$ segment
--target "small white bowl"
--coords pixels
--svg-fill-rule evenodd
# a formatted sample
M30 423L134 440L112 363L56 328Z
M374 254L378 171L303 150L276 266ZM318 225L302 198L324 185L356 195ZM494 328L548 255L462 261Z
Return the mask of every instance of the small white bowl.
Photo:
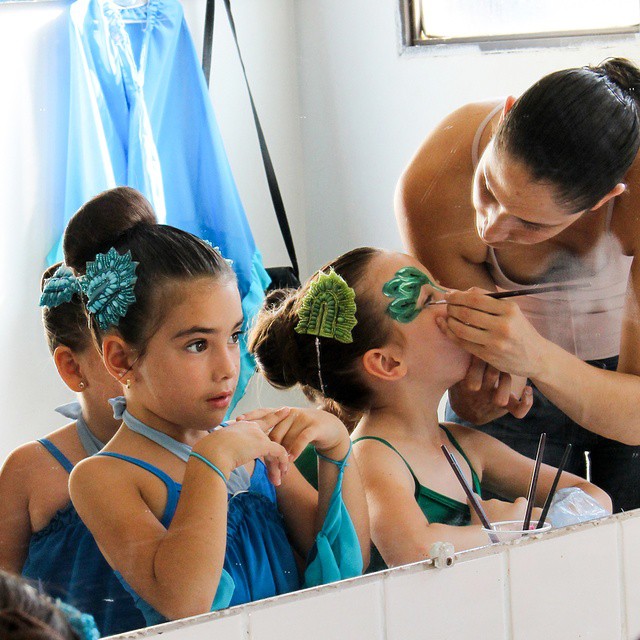
M494 537L497 537L497 542L504 542L549 531L551 528L551 524L547 522L539 529L537 529L537 521L530 521L530 530L522 531L523 521L503 521L501 522L492 523L492 530L482 528L487 534L492 533Z

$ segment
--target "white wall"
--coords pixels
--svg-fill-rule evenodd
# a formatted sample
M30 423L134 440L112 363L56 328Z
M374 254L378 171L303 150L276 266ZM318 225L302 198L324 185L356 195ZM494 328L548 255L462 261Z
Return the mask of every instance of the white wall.
M263 601L115 637L122 639L209 640L402 640L428 639L433 640L636 640L640 633L640 556L638 545L640 530L640 510L602 520L552 531L535 540L523 540L459 553L452 566L439 569L428 561Z

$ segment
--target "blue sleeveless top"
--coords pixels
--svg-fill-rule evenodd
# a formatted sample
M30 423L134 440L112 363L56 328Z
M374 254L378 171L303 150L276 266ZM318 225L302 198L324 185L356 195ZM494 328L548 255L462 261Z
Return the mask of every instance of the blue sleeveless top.
M285 532L283 518L277 509L275 491L267 476L265 464L257 459L248 489L229 496L228 502L226 550L221 580L211 610L245 603L298 589L302 584L291 547ZM142 460L111 452L102 452L97 455L121 459L149 471L163 482L167 489L167 501L161 522L168 529L174 515L182 486L160 469ZM133 591L120 574L116 572L123 585L132 595L137 606L143 614L148 626L166 621L164 617ZM233 591L230 600L225 594Z
M48 594L72 605L81 611L93 615L97 626L103 636L113 635L145 626L144 618L136 608L130 595L125 591L100 551L92 535L80 518L71 502L67 506L57 512L46 526L31 537L27 558L22 571L24 577L38 582ZM69 474L74 466L55 445L43 438L40 442Z

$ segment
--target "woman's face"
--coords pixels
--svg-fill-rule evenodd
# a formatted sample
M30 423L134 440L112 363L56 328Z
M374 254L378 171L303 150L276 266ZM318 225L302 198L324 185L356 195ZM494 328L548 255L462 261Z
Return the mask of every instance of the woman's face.
M159 328L149 341L145 355L133 368L134 378L125 394L135 416L150 426L166 431L204 430L213 428L222 421L231 401L237 383L240 366L239 337L242 331L243 316L239 294L236 283L207 277L180 285L178 301L170 309Z
M427 303L444 299L444 290L422 264L414 258L405 254L385 252L376 258L371 270L375 277L375 286L381 305L389 316L388 306L395 299L383 293L383 287L398 278L398 272L407 267L412 267L418 274L413 289L414 293L405 297L405 304L415 309L414 318L408 321L394 320L394 330L401 333L404 345L409 371L428 378L431 382L444 381L447 387L462 379L466 373L470 362L470 355L445 336L436 324L436 317L447 317L446 304L431 305ZM428 281L420 285L425 275Z
M528 170L523 163L512 159L503 151L498 152L491 141L483 154L474 175L473 190L473 204L476 214L476 230L482 241L486 244L495 248L504 248L511 244L534 244L542 242L557 235L578 219L585 212L569 213L558 205L554 199L555 191L548 183L537 182L532 179Z

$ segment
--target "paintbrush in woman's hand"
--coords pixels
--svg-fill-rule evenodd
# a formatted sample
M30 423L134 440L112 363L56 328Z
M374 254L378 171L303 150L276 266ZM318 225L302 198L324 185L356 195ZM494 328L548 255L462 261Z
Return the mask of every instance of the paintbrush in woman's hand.
M488 297L499 299L515 297L527 295L546 293L558 291L563 291L588 288L589 283L584 284L555 284L535 286L516 290L496 292L484 294ZM428 306L442 304L447 304L448 300L437 300L426 304L425 306Z

